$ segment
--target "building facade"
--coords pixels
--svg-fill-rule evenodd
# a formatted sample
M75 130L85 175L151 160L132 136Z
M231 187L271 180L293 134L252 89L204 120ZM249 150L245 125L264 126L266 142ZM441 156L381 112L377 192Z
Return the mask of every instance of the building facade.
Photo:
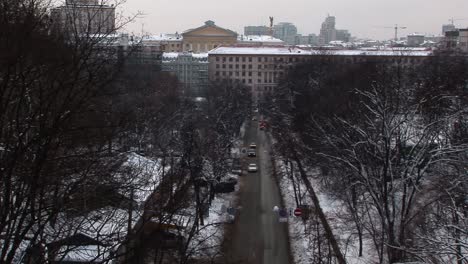
M152 36L144 36L142 39L142 44L148 46L152 46L159 47L159 51L164 52L182 52L183 38L181 35L176 32L175 34L163 34Z
M112 34L115 30L115 7L101 4L98 0L66 0L65 4L66 5L51 9L51 18L55 25L55 29L73 35L79 35Z
M297 33L297 28L294 24L287 22L282 22L273 26L273 36L276 38L283 40L286 44L293 45L295 44L295 40Z
M251 88L253 101L259 101L267 97L278 85L280 81L295 64L313 61L336 61L343 64L358 63L372 60L387 63L398 63L404 65L410 65L421 62L425 58L431 55L431 51L397 51L393 50L379 51L351 50L306 50L293 47L277 46L277 47L272 46L268 47L219 47L209 52L208 60L209 64L208 69L210 81L219 81L226 80L246 85Z
M351 36L351 35L348 30L343 30L337 29L335 35L335 40L345 42L350 42Z
M417 47L424 43L425 39L425 36L421 34L412 34L407 36L407 46L412 47Z
M252 35L250 36L259 35L257 36L266 35L272 35L271 29L269 27L265 26L245 26L244 29L244 35Z
M202 96L209 82L208 79L208 53L197 54L185 52L181 53L163 53L161 67L162 71L170 72L176 76L184 88L184 93L188 96L196 97L197 96Z
M459 29L459 47L463 52L467 52L468 54L468 28L466 29Z
M300 34L297 34L295 38L295 45L311 45L315 46L319 44L319 39L317 35L313 34L311 34L304 36Z
M237 43L238 34L233 31L219 27L212 21L206 21L204 25L200 27L193 29L185 31L182 35L183 38L182 43L182 51L185 52L203 53L222 45L232 45Z

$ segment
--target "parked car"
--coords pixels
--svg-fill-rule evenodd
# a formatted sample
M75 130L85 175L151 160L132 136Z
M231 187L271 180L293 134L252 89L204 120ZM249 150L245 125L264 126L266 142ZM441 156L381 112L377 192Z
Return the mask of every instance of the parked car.
M257 172L258 170L257 165L254 163L252 163L248 165L248 172Z
M227 193L234 192L235 190L235 186L237 182L219 182L214 186L215 188L215 193Z
M242 169L240 168L235 167L237 168L232 168L231 172L234 174L241 175L242 173Z
M248 150L248 154L247 152L248 157L256 157L256 153L255 149L252 149Z

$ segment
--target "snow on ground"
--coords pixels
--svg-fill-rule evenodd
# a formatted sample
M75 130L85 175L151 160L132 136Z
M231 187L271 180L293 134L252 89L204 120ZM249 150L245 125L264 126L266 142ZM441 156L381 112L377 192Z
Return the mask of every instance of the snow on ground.
M350 228L353 223L340 221L340 216L346 213L343 205L329 196L320 188L320 184L317 179L319 171L310 171L309 173L312 185L314 187L320 202L320 206L326 215L335 235L341 242L342 251L346 257L348 264L366 264L377 263L378 258L374 254L370 240L365 240L363 247L363 257L358 257L358 245L357 236L351 233ZM290 217L288 223L289 234L291 243L291 250L296 264L305 264L313 263L312 249L316 242L313 238L316 231L310 229L319 222L311 215L310 219L305 223L302 218ZM276 162L280 187L285 206L289 210L293 211L296 207L293 185L290 177L287 177L287 170L283 161L277 159ZM300 187L303 198L303 204L311 205L313 204L307 193L305 193L305 187L302 183Z
M203 220L205 221L204 226L200 227L200 233L191 242L189 250L193 252L193 257L200 258L213 258L219 255L224 237L224 224L228 223L234 219L228 214L227 209L234 205L234 201L239 187L237 183L235 192L224 194L217 194L212 203L209 210L209 215Z

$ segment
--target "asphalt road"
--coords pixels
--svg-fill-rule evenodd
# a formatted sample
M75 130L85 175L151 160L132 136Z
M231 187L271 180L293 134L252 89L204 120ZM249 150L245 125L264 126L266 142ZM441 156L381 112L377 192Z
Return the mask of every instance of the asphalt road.
M259 169L257 173L245 173L240 182L239 204L240 208L235 222L226 239L225 248L226 263L261 264L284 264L291 263L289 259L290 253L286 223L280 223L278 217L277 213L272 210L274 206L281 206L279 190L272 173L272 166L270 156L270 146L268 142L264 131L258 129L258 121L252 121L245 137L245 143L246 149L251 142L257 143L257 157L246 157L244 164L245 170L248 163L256 163Z

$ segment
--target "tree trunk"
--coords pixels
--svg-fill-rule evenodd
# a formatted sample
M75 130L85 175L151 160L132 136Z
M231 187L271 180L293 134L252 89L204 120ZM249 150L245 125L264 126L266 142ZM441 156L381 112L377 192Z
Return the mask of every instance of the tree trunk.
M339 264L346 264L346 261L340 249L337 241L323 211L322 210L317 196L312 186L300 161L297 156L297 152L293 151L294 155L294 159L298 166L302 181L304 182L312 200L317 213L321 223L324 228L327 237L330 242L331 246Z

